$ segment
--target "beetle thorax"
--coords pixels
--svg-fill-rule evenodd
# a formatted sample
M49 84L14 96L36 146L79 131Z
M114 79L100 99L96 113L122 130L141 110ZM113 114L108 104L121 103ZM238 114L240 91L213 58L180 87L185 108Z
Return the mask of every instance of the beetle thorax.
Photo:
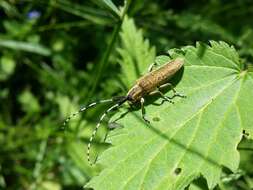
M137 84L135 85L129 90L127 94L128 100L129 101L132 103L139 101L144 94L143 94L144 92L142 88L138 85Z

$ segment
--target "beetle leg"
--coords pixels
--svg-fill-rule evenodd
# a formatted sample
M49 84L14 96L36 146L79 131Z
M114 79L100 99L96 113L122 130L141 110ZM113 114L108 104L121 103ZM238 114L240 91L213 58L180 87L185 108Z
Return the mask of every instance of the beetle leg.
M173 92L174 93L172 97L169 99L171 99L178 96L178 97L185 98L186 98L186 96L177 92L175 89L175 87L170 83L166 83L158 87L159 91L163 88L168 87L169 86Z
M140 103L141 101L141 105L142 117L145 122L150 123L150 121L146 118L144 105L145 99L143 98L141 98Z
M151 72L154 68L155 67L159 65L155 62L151 64L148 68L148 72Z
M166 96L161 92L159 88L156 88L158 89L154 91L149 94L150 95L159 94L163 99L161 103L162 105L164 101L167 101L173 104L175 103L170 99L174 99L173 98Z
M165 101L169 102L173 104L174 104L174 101L170 100L174 98L172 96L172 98L164 95L159 89L158 92L161 96L163 99L162 103Z

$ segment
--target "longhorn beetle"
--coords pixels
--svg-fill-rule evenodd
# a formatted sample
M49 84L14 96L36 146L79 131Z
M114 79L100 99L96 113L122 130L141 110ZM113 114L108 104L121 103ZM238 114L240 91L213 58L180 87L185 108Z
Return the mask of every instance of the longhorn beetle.
M186 97L176 92L172 84L167 81L183 66L184 62L183 58L178 58L174 60L166 63L156 70L152 71L156 63L152 64L148 69L148 73L137 80L134 85L128 92L125 96L114 97L110 99L101 100L90 104L86 106L81 108L80 110L76 112L71 115L65 120L63 125L67 124L71 118L84 111L99 104L104 103L114 102L115 104L107 109L100 118L100 119L95 128L89 140L87 148L87 158L90 165L94 165L93 164L90 159L90 154L91 144L103 120L108 113L115 109L119 108L123 103L128 102L131 104L135 104L139 102L141 105L142 117L146 123L150 123L148 119L147 119L145 115L144 105L145 99L143 98L147 95L159 94L163 99L163 101L167 101L173 103L171 99L177 96L182 97ZM161 89L168 86L170 86L174 93L173 97L168 97L164 95L161 91Z

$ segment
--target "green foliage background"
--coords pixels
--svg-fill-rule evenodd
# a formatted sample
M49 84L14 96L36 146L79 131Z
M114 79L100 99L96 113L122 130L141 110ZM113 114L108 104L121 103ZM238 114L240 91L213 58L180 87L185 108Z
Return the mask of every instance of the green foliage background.
M81 189L90 179L101 171L100 165L91 168L86 161L85 147L96 122L106 106L101 106L86 113L72 121L65 130L60 129L62 122L69 114L77 110L82 105L97 99L102 99L124 94L134 78L146 72L145 67L155 59L156 55L164 54L171 48L178 48L188 45L195 45L197 40L209 44L209 40L224 41L234 46L243 62L250 69L253 58L253 28L252 24L253 4L251 0L220 1L216 0L180 1L153 1L149 0L121 1L99 0L81 1L53 0L31 1L11 0L1 0L0 5L0 134L0 189ZM245 137L239 145L240 157L240 170L233 174L225 169L221 180L217 189L242 189L247 190L253 188L253 142ZM94 144L93 157L109 146L103 140L106 129L101 129ZM195 189L207 189L207 183L201 178L188 188ZM127 67L128 63L141 63L141 71L133 66ZM129 22L122 25L123 20L128 18ZM117 73L125 73L125 78ZM129 70L136 71L130 74Z

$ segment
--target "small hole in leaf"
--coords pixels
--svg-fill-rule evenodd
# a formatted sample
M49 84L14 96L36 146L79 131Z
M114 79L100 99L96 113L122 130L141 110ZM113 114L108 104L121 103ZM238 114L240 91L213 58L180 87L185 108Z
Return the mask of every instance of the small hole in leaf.
M152 120L157 122L161 120L160 119L159 117L153 117L153 119Z
M178 175L181 173L182 169L180 168L176 168L174 171L175 174Z

